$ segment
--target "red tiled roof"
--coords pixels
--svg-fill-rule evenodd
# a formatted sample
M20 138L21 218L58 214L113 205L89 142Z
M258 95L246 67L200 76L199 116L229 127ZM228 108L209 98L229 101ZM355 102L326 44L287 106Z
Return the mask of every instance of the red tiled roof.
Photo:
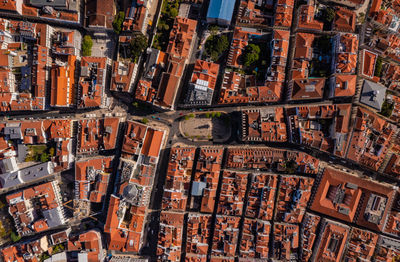
M239 235L239 227L240 217L227 216L223 216L217 215L215 223L214 234L213 238L212 245L211 255L215 256L226 257L234 257L236 253L237 244Z
M363 179L351 174L338 171L330 168L326 168L323 174L316 193L315 198L311 206L312 210L340 219L347 222L354 222L360 225L376 230L382 230L387 213L391 206L395 193L392 187L386 184L382 184L369 180ZM369 204L372 200L377 201L382 204L381 209L373 215L373 207ZM359 216L355 216L358 209L361 212ZM363 195L364 200L360 201ZM377 219L372 219L374 215Z
M316 261L324 261L328 260L333 262L337 262L342 261L341 259L345 248L350 229L348 226L332 221L325 219L323 219L321 223L323 228L322 236L321 236L320 240L317 244L318 247L316 255Z
M184 214L182 213L177 213L162 211L160 217L160 228L159 232L157 250L156 254L159 256L162 256L169 261L180 261L182 251L181 249L183 232Z
M301 223L307 206L311 196L311 190L314 182L314 178L307 178L292 176L284 176L286 177L281 177L281 181L277 197L276 204L275 218L276 220L288 223ZM300 196L295 200L293 200L293 195L297 194ZM291 205L290 209L286 208Z
M278 0L276 4L274 26L277 26L290 27L292 24L294 1L295 0Z
M144 156L158 157L160 152L161 144L163 140L164 132L156 130L150 129L148 129L147 132L143 145L142 149L141 154L146 155Z
M242 238L240 244L240 257L247 258L252 259L250 258L254 258L267 259L269 256L269 237L271 229L271 225L270 222L253 220L245 218L243 222Z
M206 261L206 256L208 252L208 241L210 236L211 226L211 215L203 214L197 214L193 215L189 215L187 223L187 230L186 253L186 257L191 254L196 255L200 258L204 257Z
M323 23L318 21L314 19L314 15L315 9L314 5L302 5L300 9L299 22L298 27L300 28L307 29L311 29L315 30L320 31L323 29Z
M75 63L76 57L72 55L68 55L68 62L67 66L60 66L56 67L56 66L51 69L51 77L52 81L51 90L51 99L50 104L51 106L68 107L72 105L74 101L74 97L75 89L74 87L75 83Z
M106 118L100 120L100 121L102 129L101 132L102 137L102 141L101 141L103 145L105 150L114 149L115 147L117 137L119 128L119 120L121 119L114 117L108 117Z
M86 2L86 16L88 19L88 26L109 28L110 29L112 28L112 24L114 17L115 13L115 9L116 9L114 0L107 1L99 0L92 0L94 1L90 1Z
M182 57L185 59L188 57L190 48L191 48L193 36L194 36L196 27L197 25L197 21L186 18L180 17L176 17L173 27L170 33L169 39L169 43L167 49L167 53L174 56Z
M292 80L298 79L302 79L307 78L309 74L308 71L309 65L309 61L303 60L293 60L292 73Z
M223 149L219 148L214 148L204 147L200 149L200 153L199 157L197 161L196 170L194 174L193 182L206 182L206 187L203 191L203 194L201 198L201 205L198 209L202 212L207 213L213 213L216 199L216 193L218 185L219 178L222 161Z
M224 171L222 175L223 176L222 181L221 189L218 202L217 213L223 215L238 216L242 215L245 197L247 185L248 177L249 174L236 172Z
M337 7L336 9L335 16L335 29L339 31L352 32L356 31L355 30L356 14L355 12L345 8L341 7Z
M375 64L378 57L378 55L369 51L365 49L363 51L363 60L362 73L364 76L371 77L371 78L374 76Z
M348 247L344 255L344 260L348 259L351 260L363 259L367 261L371 261L377 244L378 236L377 234L364 230L353 227L350 234L348 242Z
M87 69L89 76L81 76L79 81L80 91L81 96L79 99L80 103L78 105L79 108L99 107L103 104L105 83L104 82L106 71L106 67L107 57L82 57L81 62L81 67L85 67Z
M144 125L140 124L136 122L128 121L123 145L122 150L130 154L138 154L137 150L139 146L139 143L142 143L144 139L146 133L147 127Z
M278 178L277 175L261 174L254 175L254 178L250 186L245 216L252 218L257 218L263 220L272 220L273 216L273 212L275 203L275 195L277 188L277 182Z
M46 95L45 91L46 89L46 78L48 50L45 46L35 45L33 59L34 57L35 62L32 67L33 72L32 75L32 85L34 89L34 96L37 97L45 97ZM43 110L45 105L43 103Z
M325 79L323 78L314 78L310 79L298 79L293 81L292 97L290 98L293 100L298 100L317 99L321 99L323 96L324 87L325 83Z
M185 62L183 58L173 57L169 57L167 71L163 73L159 85L157 95L157 104L167 107L173 107L175 99L178 86L185 66Z
M314 243L317 238L317 231L319 223L320 223L321 217L317 215L309 213L306 213L304 219L302 223L303 229L302 239L303 238L302 244L303 242L302 251L302 255L300 259L303 261L309 261L313 253L313 247Z
M156 94L156 90L152 87L152 82L145 80L140 79L138 83L136 88L135 95L135 99L137 99L146 102L153 102L154 99Z
M192 83L196 83L197 79L203 80L208 82L208 88L212 89L213 91L215 88L216 82L219 71L219 65L214 63L205 61L198 59L195 63L191 80Z
M343 75L336 75L335 78L335 83L334 96L337 97L353 96L355 94L357 77L356 75L347 75L341 74Z
M299 245L299 226L290 224L274 223L273 233L273 241L276 243L280 243L280 248L275 248L272 252L272 259L283 260L289 261L291 257L291 254L297 252Z
M257 5L255 0L241 0L237 17L236 23L241 25L245 25L248 24L254 26L265 26L269 24L269 19L268 14L262 9L264 8ZM265 6L267 8L268 3L266 3Z
M4 10L17 12L20 14L22 14L22 5L23 1L17 0L8 0L4 1L0 1L0 9Z
M134 69L136 65L133 63L129 63L129 65L123 64L121 62L115 61L113 63L113 68L112 81L110 89L113 91L119 91L128 92L131 88L131 84L132 79L134 76ZM126 70L120 70L120 67L122 67Z
M79 184L79 194L81 200L89 200L92 202L101 203L106 193L107 188L111 165L112 157L106 158L95 158L75 163L75 179ZM94 174L94 178L89 178L89 176Z
M227 63L229 66L234 67L242 68L243 66L240 60L241 60L241 56L244 50L248 44L250 34L251 35L260 35L260 33L247 30L242 29L244 28L239 27L235 27L234 32L233 38L231 44L228 56Z
M388 27L392 24L393 19L396 15L396 13L393 9L389 8L385 9L381 9L375 14L375 18L374 16L376 22Z
M25 260L18 250L16 246L10 246L4 248L0 251L2 256L3 260L9 262L24 262Z
M314 34L304 33L297 33L296 36L296 45L294 58L297 59L304 59L311 60L312 56L312 46L315 36Z
M384 0L373 0L369 13L372 17L374 15L379 11L382 4L382 1Z

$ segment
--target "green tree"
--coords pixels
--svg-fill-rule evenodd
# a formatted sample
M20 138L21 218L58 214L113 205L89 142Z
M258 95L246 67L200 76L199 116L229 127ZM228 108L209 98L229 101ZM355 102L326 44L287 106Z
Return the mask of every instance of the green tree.
M365 13L361 12L361 14L360 12L357 18L359 23L361 24L365 22Z
M170 15L170 10L173 9L178 9L179 7L179 0L164 0L162 6L162 13L165 14Z
M120 34L122 30L122 25L124 21L125 17L125 13L123 11L119 11L121 12L118 12L114 19L113 24L112 22L113 28L116 34Z
M226 35L219 36L215 35L211 35L207 40L205 44L205 49L208 56L210 56L213 61L216 61L220 57L222 53L228 49L229 45L228 39Z
M214 25L212 26L211 26L209 30L211 35L212 36L218 35L217 34L219 30L219 27L215 25Z
M132 105L133 107L138 108L139 107L139 103L137 102L133 102Z
M375 70L374 72L374 76L381 77L382 75L382 66L383 60L381 56L379 56L376 61Z
M221 53L226 50L228 50L226 49L230 46L229 45L228 39L226 35L221 35L223 36L217 37L216 47L216 51L219 53Z
M41 261L39 262L42 262L47 259L51 257L50 256L47 252L43 252L45 253L41 253L43 254L41 255L39 260Z
M160 31L164 31L162 30L166 31L169 30L169 25L167 24L166 23L164 20L160 20L157 26L157 29Z
M260 52L261 51L259 46L254 44L248 44L250 45L246 46L243 57L243 61L245 66L248 67L257 61L258 61Z
M57 245L53 248L52 255L59 253L64 251L65 249L64 245L60 244Z
M331 37L327 35L323 35L315 39L313 43L312 42L312 46L316 48L322 52L322 53L326 54L332 52L332 50Z
M54 156L55 152L55 148L53 147L52 146L49 150L49 154L51 157Z
M382 105L381 112L379 113L386 117L390 117L392 114L394 108L394 104L393 103L389 103L386 99Z
M324 16L327 22L331 23L331 21L332 23L335 17L335 10L333 8L329 7L325 9Z
M179 15L177 14L179 13L178 9L174 8L171 8L169 12L169 16L172 18L174 18Z
M295 173L298 167L298 165L294 160L290 160L286 162L286 171L287 173L291 173L291 174Z
M49 161L49 155L46 153L44 153L40 155L40 162L44 163L45 162Z
M216 112L216 117L219 118L220 118L222 114L220 113L222 112Z
M144 124L146 124L150 121L146 118L144 118L140 121Z
M147 47L148 43L148 38L141 33L137 33L133 38L130 43L130 47L132 56L132 59L135 63L143 52Z
M91 56L93 43L92 39L90 35L85 35L82 42L82 56Z
M20 240L21 238L21 236L16 233L13 231L12 230L10 237L13 242L16 242Z

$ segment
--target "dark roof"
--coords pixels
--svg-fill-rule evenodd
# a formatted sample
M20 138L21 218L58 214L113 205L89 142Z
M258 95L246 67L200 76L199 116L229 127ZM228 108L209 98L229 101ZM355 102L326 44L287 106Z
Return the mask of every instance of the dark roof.
M382 105L385 99L386 89L383 85L372 82L373 81L364 80L364 82L362 90L360 97L360 102L373 108L377 110L381 110Z

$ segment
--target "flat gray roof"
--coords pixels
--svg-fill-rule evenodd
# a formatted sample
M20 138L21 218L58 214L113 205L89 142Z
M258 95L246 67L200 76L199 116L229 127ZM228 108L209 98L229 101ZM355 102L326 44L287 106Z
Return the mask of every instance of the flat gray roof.
M53 170L53 165L50 161L13 172L2 174L0 176L0 182L2 189L17 186L24 183L31 182L35 180L49 175L53 173L54 169Z
M365 80L364 81L362 91L360 97L360 102L373 108L380 111L382 106L385 99L386 91L386 87L380 84L375 83L371 81Z
M31 5L40 6L40 7L43 6L60 7L66 7L67 5L67 0L30 0L29 2Z
M48 210L45 210L42 212L45 219L49 227L50 228L59 226L64 224L63 222L61 210L59 207Z

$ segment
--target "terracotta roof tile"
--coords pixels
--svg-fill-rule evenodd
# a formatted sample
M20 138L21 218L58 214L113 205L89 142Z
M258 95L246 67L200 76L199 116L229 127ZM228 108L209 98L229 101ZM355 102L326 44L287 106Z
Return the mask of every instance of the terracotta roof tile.
M334 25L336 30L341 31L349 32L353 32L355 31L356 13L348 9L342 7L338 7L336 8Z

